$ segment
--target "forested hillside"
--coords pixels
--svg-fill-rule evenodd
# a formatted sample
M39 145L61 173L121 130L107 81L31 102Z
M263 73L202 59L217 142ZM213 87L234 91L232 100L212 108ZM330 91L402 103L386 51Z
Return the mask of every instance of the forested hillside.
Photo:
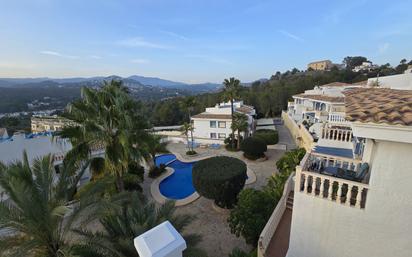
M363 57L346 57L343 61L348 68L341 70L334 68L330 71L300 71L295 68L290 71L282 72L276 72L268 81L256 81L251 86L242 88L240 95L240 99L244 100L246 104L253 105L257 110L259 117L271 117L279 115L287 106L287 101L292 99L291 95L301 93L308 89L312 89L316 85L321 85L333 82L337 82L354 83L366 80L371 77L392 75L403 73L412 62L407 63L405 59L401 60L400 64L396 67L392 67L388 64L383 65L372 71L354 72L350 69L360 64L367 59ZM177 98L155 103L148 104L146 112L154 125L172 125L181 124L185 116L185 111L179 105L183 98ZM213 106L221 100L221 92L215 93L208 93L195 96L196 104L194 108L194 114L202 112L207 106Z

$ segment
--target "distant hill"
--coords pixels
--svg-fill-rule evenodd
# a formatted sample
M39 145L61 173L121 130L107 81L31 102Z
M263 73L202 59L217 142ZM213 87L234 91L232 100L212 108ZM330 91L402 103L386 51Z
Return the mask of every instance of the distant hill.
M124 78L114 75L106 77L100 76L86 78L82 77L66 78L50 78L46 77L36 78L0 78L0 87L32 87L41 86L42 83L48 83L51 81L63 86L81 86L85 85L88 86L101 84L101 81L115 79L122 80L131 87L146 86L184 90L195 94L213 91L215 91L221 88L221 84L205 82L207 83L191 84L152 77L148 77L135 75Z

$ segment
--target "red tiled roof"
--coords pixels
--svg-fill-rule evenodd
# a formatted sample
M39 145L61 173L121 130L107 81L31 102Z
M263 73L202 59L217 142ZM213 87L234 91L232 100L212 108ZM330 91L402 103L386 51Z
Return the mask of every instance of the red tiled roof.
M299 95L294 95L294 97L304 98L321 101L329 102L340 103L344 103L344 97L335 97L324 95L319 95L301 94L297 94Z
M201 119L220 119L231 120L231 115L229 114L217 114L205 113L206 112L202 113L192 116L192 118Z
M345 99L346 119L350 121L370 122L377 123L383 123L393 125L399 125L412 126L412 90L397 90L385 88L363 88L349 91L344 93L346 97Z
M340 82L331 82L333 83L330 83L326 84L320 86L322 87L337 87L350 86L351 84Z

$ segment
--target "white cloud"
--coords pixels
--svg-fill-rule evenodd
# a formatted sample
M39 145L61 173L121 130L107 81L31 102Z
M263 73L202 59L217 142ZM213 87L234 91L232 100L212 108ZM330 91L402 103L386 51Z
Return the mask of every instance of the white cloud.
M378 46L378 52L379 54L383 54L386 53L390 46L390 44L386 42L387 43L384 43Z
M147 41L143 38L139 37L133 37L135 38L131 38L117 41L116 44L121 46L130 47L144 47L149 48L166 49L171 48L168 46L151 42Z
M278 30L278 32L284 35L297 41L302 42L304 41L304 39L296 35L284 30Z
M134 59L130 60L130 62L138 64L142 64L150 62L146 59L142 59L136 58L138 59Z
M58 57L62 58L71 59L79 59L79 56L68 55L62 54L58 52L46 50L42 51L39 53L46 55Z
M170 31L165 31L161 30L160 32L173 37L183 40L189 40L189 38L180 34Z

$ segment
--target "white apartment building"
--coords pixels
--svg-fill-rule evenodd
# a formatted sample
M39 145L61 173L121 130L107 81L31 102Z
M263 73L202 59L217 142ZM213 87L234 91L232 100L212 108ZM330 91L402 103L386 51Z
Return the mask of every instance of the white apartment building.
M31 117L31 129L33 133L47 132L50 131L60 131L63 127L74 123L69 120L61 117L59 117L56 115L52 116L36 115Z
M351 124L354 137L363 139L363 152L355 158L346 158L310 152L306 155L296 170L293 207L289 246L286 257L363 257L367 256L382 257L392 256L397 257L411 256L412 250L412 202L410 198L412 194L412 166L408 161L412 155L412 91L375 88L358 89L347 92L345 100L346 118Z
M231 126L232 122L231 115L231 107L230 103L220 103L213 107L206 108L205 112L192 116L191 119L194 129L193 134L196 142L203 143L223 143L224 139L228 137L231 133ZM244 104L243 101L235 101L234 104L234 111L245 114L247 116L249 125L248 132L244 133L242 132L243 136L247 136L252 133L253 133L255 125L255 121L254 117L256 114L254 107Z
M371 64L373 63L369 61L365 61L367 62L362 62L362 64L358 66L356 66L351 70L354 72L366 71L370 71L379 67L378 65Z

